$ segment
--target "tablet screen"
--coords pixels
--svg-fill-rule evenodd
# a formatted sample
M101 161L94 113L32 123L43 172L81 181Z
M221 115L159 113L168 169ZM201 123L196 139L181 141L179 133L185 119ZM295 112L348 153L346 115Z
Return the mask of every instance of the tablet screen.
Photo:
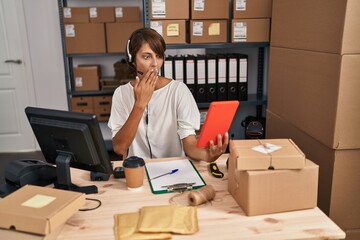
M220 134L223 136L226 132L228 132L237 109L240 101L215 101L211 102L203 125L200 132L200 135L197 142L197 147L205 147L209 145L210 140L213 140L215 145L217 144L217 135Z

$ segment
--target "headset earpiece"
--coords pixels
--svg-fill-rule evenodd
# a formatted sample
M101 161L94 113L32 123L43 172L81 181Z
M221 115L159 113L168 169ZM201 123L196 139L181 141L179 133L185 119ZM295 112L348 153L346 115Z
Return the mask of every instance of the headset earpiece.
M132 63L132 56L129 50L130 40L130 38L127 42L126 50L127 52L128 62L131 63Z

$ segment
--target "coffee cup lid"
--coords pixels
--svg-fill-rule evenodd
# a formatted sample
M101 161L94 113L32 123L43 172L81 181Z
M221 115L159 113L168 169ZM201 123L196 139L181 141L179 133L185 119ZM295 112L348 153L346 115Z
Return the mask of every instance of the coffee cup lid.
M145 161L141 158L136 156L132 156L128 158L123 161L123 167L130 168L135 168L140 167L145 165Z

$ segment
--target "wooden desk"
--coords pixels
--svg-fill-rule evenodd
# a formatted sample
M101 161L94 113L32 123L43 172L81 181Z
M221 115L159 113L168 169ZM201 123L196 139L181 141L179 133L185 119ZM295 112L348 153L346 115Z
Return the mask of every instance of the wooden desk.
M215 178L208 173L208 164L204 162L196 162L195 165L208 185L212 184L216 192L215 200L208 204L198 207L198 219L200 231L194 235L173 235L173 239L214 239L218 240L233 239L313 239L341 239L345 238L345 233L334 223L318 208L306 210L250 217L246 216L227 190L227 175L226 164L227 155L223 155L217 162L220 169L225 175L222 179ZM136 212L143 206L164 205L169 204L169 199L177 193L164 194L156 195L152 194L147 180L144 181L144 187L142 191L134 192L127 190L124 179L114 179L111 177L109 181L103 182L96 182L100 193L86 196L101 200L103 206L93 211L83 212L79 212L69 219L57 239L60 240L84 239L88 240L99 239L109 240L114 238L113 228L114 224L114 214L132 212ZM74 184L85 185L95 184L89 181L89 173L72 168L72 176ZM96 203L89 203L86 207L92 207ZM121 165L121 162L115 162L115 165Z

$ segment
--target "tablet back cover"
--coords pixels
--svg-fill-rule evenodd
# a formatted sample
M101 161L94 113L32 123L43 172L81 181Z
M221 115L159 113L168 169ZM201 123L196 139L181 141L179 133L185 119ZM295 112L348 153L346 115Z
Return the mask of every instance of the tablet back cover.
M210 140L213 140L215 145L217 144L217 135L220 134L223 136L226 132L228 132L237 109L240 101L233 101L217 101L211 102L206 117L205 121L201 129L200 135L197 142L197 147L205 147L209 145Z

